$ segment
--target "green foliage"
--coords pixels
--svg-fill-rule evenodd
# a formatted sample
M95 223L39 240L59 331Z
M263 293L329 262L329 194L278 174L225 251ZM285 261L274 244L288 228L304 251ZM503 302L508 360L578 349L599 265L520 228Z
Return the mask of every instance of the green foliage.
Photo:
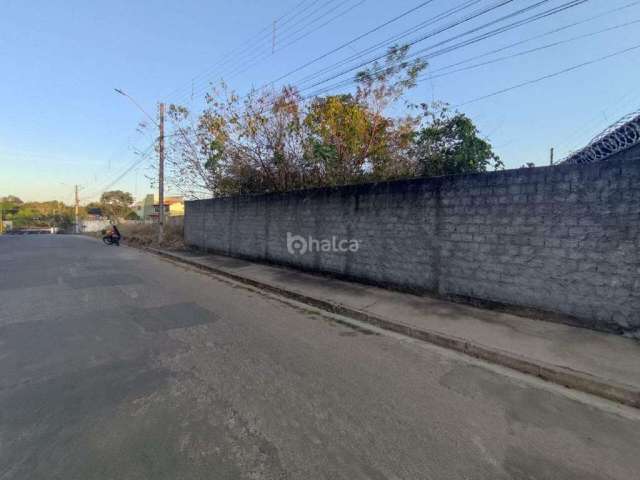
M0 200L4 220L11 220L14 228L43 227L56 227L64 229L73 224L75 215L73 207L67 206L63 203L58 201L36 202L23 202L15 196L8 196Z
M502 164L487 141L482 139L471 119L460 113L451 115L443 108L437 115L429 108L421 115L392 116L388 112L392 106L397 106L407 91L416 85L417 77L428 65L420 58L410 60L409 46L394 46L388 50L386 56L355 76L356 88L354 93L302 98L295 87L254 90L241 99L223 83L207 95L206 109L195 118L182 106L171 105L168 110L171 121L179 127L169 142L167 179L176 189L191 197L283 191L314 186L327 186L420 176L485 171L490 167L499 168Z
M130 193L119 190L105 192L101 195L100 202L100 207L104 215L113 220L117 220L125 217L131 210L130 206L133 202L133 198Z
M498 156L494 153L490 144L480 137L476 126L467 116L461 113L450 114L444 107L437 115L428 110L425 116L431 120L415 134L415 155L419 174L425 176L435 176L479 172L484 172L490 167L497 169L503 166Z
M20 205L24 203L19 197L13 195L9 195L4 197L0 197L0 204L5 205L12 205L16 206Z
M323 175L326 184L331 185L346 183L363 171L363 166L368 156L377 153L380 149L384 148L383 137L380 133L371 135L375 127L373 117L366 107L355 101L353 97L344 95L320 98L312 103L304 120L304 124L307 128L308 140L312 153L311 157L315 160L317 173Z

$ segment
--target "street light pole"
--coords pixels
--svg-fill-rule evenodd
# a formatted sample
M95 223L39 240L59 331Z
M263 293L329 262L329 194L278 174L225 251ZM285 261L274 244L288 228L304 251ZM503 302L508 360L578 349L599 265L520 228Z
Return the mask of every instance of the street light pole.
M79 218L79 198L78 191L79 193L78 185L75 185L75 232L76 234L80 233Z
M164 156L165 158L164 131L165 103L159 103L159 122L156 121L136 100L121 89L115 88L114 90L119 94L126 97L148 118L159 128L159 166L158 170L159 174L158 183L159 212L158 221L158 242L161 243L164 237L164 223L165 219L164 210Z
M164 126L165 104L160 102L159 107L159 179L158 184L159 192L158 190L159 204L159 219L158 242L162 243L164 236L164 224L165 220L164 201L164 153L165 155L164 146Z

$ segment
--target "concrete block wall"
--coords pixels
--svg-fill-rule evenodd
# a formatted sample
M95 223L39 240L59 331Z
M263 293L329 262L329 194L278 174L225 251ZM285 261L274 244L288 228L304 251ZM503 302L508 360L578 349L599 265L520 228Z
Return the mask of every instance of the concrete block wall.
M186 203L185 240L190 245L223 254L277 263L403 289L476 299L563 314L584 326L633 335L640 335L640 146L613 159L588 165L569 165L425 179L419 179L261 195L195 201ZM318 239L359 239L359 251L290 253L287 248L287 233Z

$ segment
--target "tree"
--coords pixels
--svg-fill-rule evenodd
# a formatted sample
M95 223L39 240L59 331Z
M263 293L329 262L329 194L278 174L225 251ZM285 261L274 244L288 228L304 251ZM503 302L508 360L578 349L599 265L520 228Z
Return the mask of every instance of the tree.
M308 133L307 144L307 162L310 166L318 183L330 185L349 183L364 173L364 165L369 155L377 153L385 147L382 137L383 125L374 126L372 116L366 107L357 102L351 95L338 95L315 99L303 121ZM374 132L376 128L381 131Z
M369 68L357 73L355 78L357 86L355 95L337 95L317 98L311 102L305 121L308 132L308 156L313 159L319 174L324 176L320 183L331 185L350 183L366 180L379 180L412 175L411 158L407 155L411 144L413 126L417 124L417 120L410 116L394 118L386 114L386 110L400 99L404 93L415 85L417 75L427 66L420 58L411 62L407 60L408 46L394 46L389 49L382 63L374 62Z
M57 201L35 202L20 202L16 204L9 204L1 203L5 210L4 218L13 221L15 228L34 227L57 227L64 228L72 222L73 214L73 208L65 205L63 202ZM13 208L6 208L7 205L13 205Z
M479 137L478 129L469 117L459 112L451 114L445 106L436 104L433 108L423 105L424 115L428 122L415 134L414 153L417 164L418 173L423 176L435 176L479 172L484 172L490 167L497 169L502 168L503 164L500 159L493 151L490 143Z
M24 203L19 197L13 195L9 195L4 197L0 197L0 203L4 204L19 205L20 205Z
M101 195L100 202L102 212L111 219L115 220L123 218L131 211L130 205L133 203L133 198L130 193L119 190L105 192Z
M492 165L497 168L502 165L488 142L480 137L474 123L464 115L424 106L420 115L411 110L403 115L392 115L388 112L403 99L405 92L416 85L417 75L428 66L423 60L408 55L409 46L393 46L384 57L355 75L356 89L351 93L303 98L294 86L253 90L242 98L222 83L207 95L205 111L196 116L183 106L171 105L168 110L170 121L178 127L169 138L167 161L167 181L186 196L193 198L251 193L276 192L316 186L327 186L429 175L483 171Z
M23 203L18 197L11 195L0 198L0 211L2 214L2 220L8 220L12 219L15 214L19 211L20 207Z
M193 124L187 109L173 105L169 107L169 113L178 130L172 138L169 151L169 179L174 186L187 196L197 197L203 194L210 196L257 192L282 191L300 187L304 182L301 103L296 90L286 86L278 91L272 90L252 91L242 100L223 83L207 95L207 107Z

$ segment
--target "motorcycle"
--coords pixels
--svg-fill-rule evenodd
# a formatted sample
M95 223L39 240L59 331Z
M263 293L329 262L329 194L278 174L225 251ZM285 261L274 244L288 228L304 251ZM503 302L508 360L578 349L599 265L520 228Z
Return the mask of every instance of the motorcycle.
M102 238L102 241L107 245L111 245L120 246L119 244L121 239L120 235L115 234L111 232L107 233L103 230L103 234L106 233Z

